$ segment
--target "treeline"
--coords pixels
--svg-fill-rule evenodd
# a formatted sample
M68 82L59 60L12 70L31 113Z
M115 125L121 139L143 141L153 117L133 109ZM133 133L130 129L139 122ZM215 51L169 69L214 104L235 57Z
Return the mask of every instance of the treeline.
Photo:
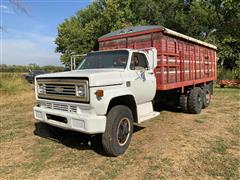
M87 7L79 11L73 16L67 19L58 26L58 35L55 42L57 46L55 51L62 53L61 60L65 65L69 64L71 54L83 54L98 49L98 44L97 39L101 36L115 30L126 27L140 25L161 25L176 31L216 45L218 48L218 64L226 69L240 69L240 35L239 31L240 23L240 0L136 0L95 0Z
M25 65L27 66L23 65L12 65L0 64L0 72L27 72L35 70L42 70L49 73L54 72L59 72L64 71L64 67L62 66L52 66L54 65L40 66L35 64Z

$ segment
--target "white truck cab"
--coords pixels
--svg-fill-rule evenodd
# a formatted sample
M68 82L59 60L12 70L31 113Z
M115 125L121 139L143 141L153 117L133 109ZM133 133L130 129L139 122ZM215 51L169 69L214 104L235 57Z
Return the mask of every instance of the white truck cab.
M154 73L154 69L157 64L157 52L155 48L149 48L140 50L124 49L92 52L87 55L76 70L65 72L40 75L36 77L35 90L37 104L34 108L34 117L39 121L54 127L87 133L88 134L102 134L102 144L107 154L111 156L118 156L125 152L129 145L133 131L133 123L140 123L156 116L160 113L153 111L152 101L156 92L156 79Z

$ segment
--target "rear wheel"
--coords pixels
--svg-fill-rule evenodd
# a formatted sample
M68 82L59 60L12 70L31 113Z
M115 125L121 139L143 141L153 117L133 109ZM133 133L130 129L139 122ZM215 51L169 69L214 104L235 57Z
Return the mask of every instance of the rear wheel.
M185 94L184 94L180 95L179 103L182 111L182 112L186 113L189 112L188 107L188 96Z
M190 113L195 114L199 114L201 112L203 105L203 92L201 88L199 87L194 87L190 92L188 102L188 108Z
M202 106L203 109L208 107L210 103L211 99L211 93L209 89L210 88L204 87L203 90L203 108Z
M105 131L103 135L102 136L102 141L103 147L106 153L110 156L118 156L124 153L127 149L130 143L133 131L133 116L131 111L128 107L121 105L117 105L110 110L107 116L107 122Z

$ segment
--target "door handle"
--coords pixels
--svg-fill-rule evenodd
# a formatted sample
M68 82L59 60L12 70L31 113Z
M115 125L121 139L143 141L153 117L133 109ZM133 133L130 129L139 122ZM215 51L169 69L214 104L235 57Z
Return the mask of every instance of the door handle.
M147 73L153 75L155 73L151 72L149 72Z

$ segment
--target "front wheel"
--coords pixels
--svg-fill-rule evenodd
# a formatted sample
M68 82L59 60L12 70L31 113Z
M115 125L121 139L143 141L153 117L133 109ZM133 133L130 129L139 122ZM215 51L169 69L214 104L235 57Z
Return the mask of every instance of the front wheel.
M118 156L124 153L127 149L130 143L133 131L133 116L131 111L128 107L121 105L117 105L110 110L107 116L107 122L105 131L103 135L102 136L102 141L103 147L106 153L110 156Z

